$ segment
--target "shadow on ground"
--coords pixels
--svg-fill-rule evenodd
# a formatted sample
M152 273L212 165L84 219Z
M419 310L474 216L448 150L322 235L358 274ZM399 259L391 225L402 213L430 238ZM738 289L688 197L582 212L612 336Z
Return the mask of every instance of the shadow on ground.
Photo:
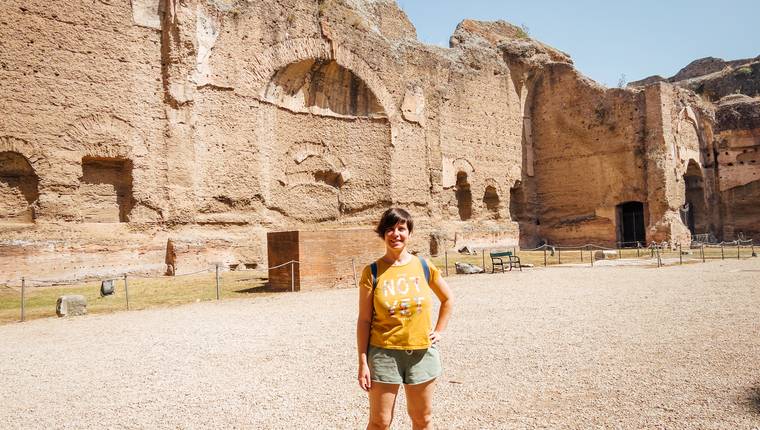
M746 398L746 404L752 413L760 415L760 384L750 389Z

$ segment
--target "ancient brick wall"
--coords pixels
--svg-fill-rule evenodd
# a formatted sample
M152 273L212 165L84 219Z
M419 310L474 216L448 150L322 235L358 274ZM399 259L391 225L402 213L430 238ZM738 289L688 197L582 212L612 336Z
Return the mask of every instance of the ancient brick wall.
M269 271L269 287L275 290L289 291L292 287L296 291L322 288L351 287L355 285L354 273L358 281L364 267L383 255L385 250L383 242L372 229L348 229L350 230L294 231L269 233L267 237L269 267L275 267L291 261L297 261L293 268L293 281L291 285L291 266L287 265Z
M724 224L750 226L755 218L742 205L755 193L726 186L744 173L711 159L712 115L689 93L664 83L645 89L605 89L580 75L565 54L528 37L518 28L504 22L463 21L454 32L450 49L418 43L413 26L393 1L326 0L206 1L115 0L94 2L9 2L0 25L0 95L5 107L0 123L0 246L8 247L13 260L48 255L60 242L62 261L78 253L104 254L105 269L164 272L166 243L183 244L175 262L181 273L219 263L225 266L265 264L266 232L331 230L371 226L385 208L393 204L409 207L418 220L414 249L421 252L463 245L502 246L589 242L610 244L620 239L620 204L636 201L645 208L647 240L688 240L688 228L678 211L690 201L722 209L702 212L697 228L722 228ZM80 273L56 263L50 278ZM721 131L721 138L738 149L740 134ZM722 178L708 167L720 163ZM717 189L738 191L722 198ZM3 272L0 281L18 275Z

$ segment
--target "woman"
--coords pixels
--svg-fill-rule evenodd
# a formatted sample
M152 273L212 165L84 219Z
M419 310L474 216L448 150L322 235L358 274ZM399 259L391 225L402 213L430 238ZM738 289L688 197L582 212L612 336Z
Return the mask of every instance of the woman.
M408 212L399 208L391 208L384 213L376 228L376 232L385 241L386 251L384 256L363 270L359 291L359 314L357 324L357 344L359 363L358 380L360 387L369 393L370 409L369 429L388 429L392 421L395 402L400 385L404 384L409 414L415 430L432 428L432 401L436 378L442 373L439 353L436 346L446 328L453 305L451 291L435 266L423 259L411 255L406 248L413 229L413 220ZM432 292L441 302L435 329L431 323Z

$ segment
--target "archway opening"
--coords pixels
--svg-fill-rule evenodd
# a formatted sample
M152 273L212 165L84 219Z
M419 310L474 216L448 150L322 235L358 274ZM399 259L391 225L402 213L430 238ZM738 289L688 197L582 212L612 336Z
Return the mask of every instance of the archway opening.
M97 157L83 157L82 162L82 174L80 186L80 194L84 201L80 202L83 206L84 220L88 222L112 223L129 221L129 215L134 205L132 185L133 181L132 174L132 161L124 159Z
M496 219L500 218L499 212L500 200L497 191L495 187L490 185L486 187L483 198L483 202L488 214L490 218Z
M683 176L685 189L685 203L681 210L682 214L682 219L687 226L692 235L709 233L707 207L705 199L704 182L704 178L701 169L696 161L692 159L688 162L687 170Z
M35 218L34 203L39 199L39 179L29 161L22 155L16 152L0 152L0 223L33 223Z
M469 220L472 216L472 197L471 188L469 183L467 173L459 171L457 174L455 193L460 220Z
M644 206L643 202L631 201L617 205L616 210L618 230L618 242L621 247L635 247L639 244L643 245L646 244L646 238L644 218Z

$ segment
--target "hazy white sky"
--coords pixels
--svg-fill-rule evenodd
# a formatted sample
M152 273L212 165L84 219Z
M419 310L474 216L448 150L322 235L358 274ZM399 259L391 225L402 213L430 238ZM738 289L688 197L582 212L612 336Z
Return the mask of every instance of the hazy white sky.
M695 59L710 56L726 59L750 58L760 55L760 0L672 0L624 2L593 0L535 0L531 1L459 0L396 0L417 28L418 38L423 42L445 46L458 23L465 18L484 20L505 20L517 25L526 24L531 36L569 54L580 71L595 80L608 86L616 86L622 74L630 81L657 74L668 78Z

